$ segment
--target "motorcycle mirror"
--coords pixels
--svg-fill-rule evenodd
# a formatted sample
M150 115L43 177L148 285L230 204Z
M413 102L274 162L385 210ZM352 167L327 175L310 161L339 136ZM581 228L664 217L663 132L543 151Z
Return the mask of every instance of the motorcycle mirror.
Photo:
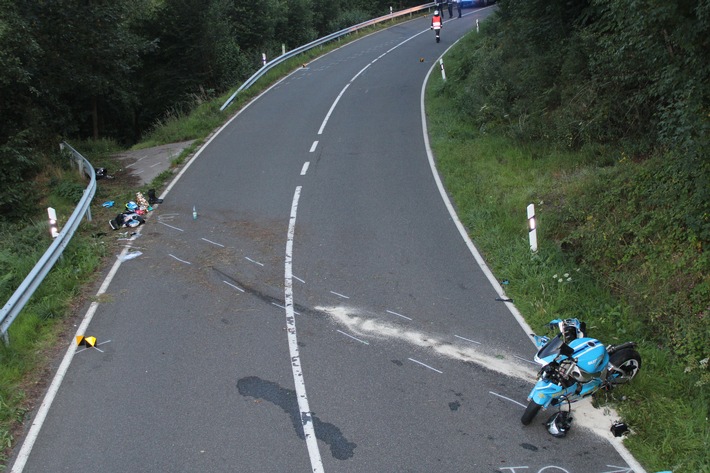
M565 356L569 358L573 353L574 355L574 350L570 346L565 343L560 348L560 354Z

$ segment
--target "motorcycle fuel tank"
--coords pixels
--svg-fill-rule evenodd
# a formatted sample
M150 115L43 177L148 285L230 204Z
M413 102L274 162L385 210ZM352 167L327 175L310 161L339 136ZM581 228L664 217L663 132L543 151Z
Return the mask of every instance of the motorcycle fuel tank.
M583 371L587 373L599 373L607 366L609 359L605 346L597 340L592 338L581 338L572 341L569 345L574 349L574 353L572 357L577 360L577 366Z

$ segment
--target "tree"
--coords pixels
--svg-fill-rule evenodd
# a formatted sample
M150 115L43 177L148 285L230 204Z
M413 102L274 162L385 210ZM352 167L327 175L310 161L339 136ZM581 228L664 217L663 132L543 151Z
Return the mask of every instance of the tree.
M37 99L38 92L33 83L33 75L39 66L37 60L42 50L29 33L29 24L18 12L25 6L20 2L9 0L0 0L0 117L0 142L4 142L10 137L33 124L34 119L32 111Z
M39 0L28 4L26 15L34 27L32 33L42 50L42 66L36 77L40 85L44 102L53 116L54 124L62 134L82 133L98 138L102 129L128 119L136 97L133 86L134 72L139 63L141 53L150 44L133 33L129 27L133 12L143 4L132 0L92 0L81 2L74 0Z
M166 111L187 112L194 104L195 97L209 97L222 92L246 76L248 70L248 61L243 45L239 40L239 30L235 24L235 18L239 11L232 0L175 0L161 4L140 26L143 37L154 38L156 48L145 55L140 75L140 103L138 120L139 128L144 130L163 117ZM258 65L255 57L252 66ZM261 38L254 34L251 38ZM245 1L242 8L248 7Z
M33 84L33 74L39 66L36 60L40 53L39 46L28 33L29 25L19 13L26 5L12 0L0 0L0 118L0 197L0 220L15 218L27 211L32 201L32 186L27 184L37 172L39 165L32 152L29 140L32 136L36 140L41 133L30 133L29 129L41 129L41 115L35 109L38 94Z
M279 33L279 39L290 49L306 44L316 39L317 33L313 24L313 15L312 10L313 6L311 0L290 0L287 4L287 11L284 24L277 30Z

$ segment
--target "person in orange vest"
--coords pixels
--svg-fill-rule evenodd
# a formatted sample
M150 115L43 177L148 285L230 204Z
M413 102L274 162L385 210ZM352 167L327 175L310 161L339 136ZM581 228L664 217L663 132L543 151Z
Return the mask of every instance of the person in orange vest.
M443 24L443 20L438 10L435 10L434 15L431 21L431 29L435 30L436 42L440 42L440 31Z

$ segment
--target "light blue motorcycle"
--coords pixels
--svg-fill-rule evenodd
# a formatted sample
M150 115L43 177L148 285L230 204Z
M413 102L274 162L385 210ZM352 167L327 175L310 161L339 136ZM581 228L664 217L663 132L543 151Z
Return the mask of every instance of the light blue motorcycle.
M551 406L562 408L565 403L570 404L593 394L601 389L610 390L616 385L628 383L635 377L641 367L641 357L635 349L637 343L629 342L618 345L609 345L605 347L599 340L585 336L586 326L577 319L554 319L548 325L559 328L560 333L552 338L534 335L535 342L539 349L533 360L543 366L539 372L537 382L528 396L529 403L521 419L524 425L529 425L541 409L546 409ZM564 436L571 423L569 412L561 412L551 417L547 424L549 432L558 437Z

